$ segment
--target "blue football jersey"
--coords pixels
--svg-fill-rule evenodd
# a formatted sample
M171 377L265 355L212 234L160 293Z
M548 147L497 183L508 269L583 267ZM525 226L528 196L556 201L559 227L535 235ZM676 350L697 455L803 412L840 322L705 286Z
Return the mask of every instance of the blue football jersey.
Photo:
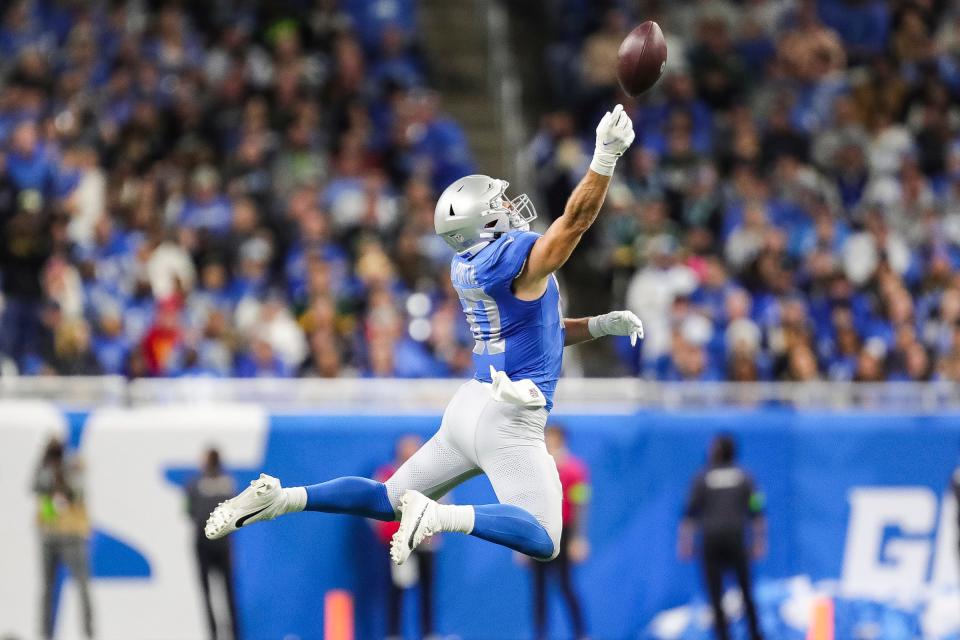
M491 382L489 369L491 365L497 370L506 372L511 379L530 379L536 384L547 399L547 409L552 408L552 399L561 369L564 341L564 333L557 280L552 274L548 281L546 292L538 300L526 301L518 299L512 291L512 282L519 274L539 234L533 232L511 231L501 236L473 255L455 255L451 264L451 279L460 299L475 340L473 355L476 380Z

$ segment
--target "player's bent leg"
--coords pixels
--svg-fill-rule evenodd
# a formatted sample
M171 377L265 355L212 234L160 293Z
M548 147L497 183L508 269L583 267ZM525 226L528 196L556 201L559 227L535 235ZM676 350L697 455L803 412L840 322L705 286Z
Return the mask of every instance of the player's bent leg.
M310 486L291 488L291 493L301 488L305 494L302 510L353 515L385 521L395 520L395 511L389 499L386 487L383 483L362 477L346 476Z
M456 532L468 534L507 547L538 559L547 560L555 555L555 543L547 531L530 513L519 507L507 504L471 505L450 505L440 504L419 492L408 489L400 500L401 520L400 527L391 540L391 558L397 565L402 564L423 541L438 532Z
M542 409L530 409L493 401L488 406L481 419L484 426L478 433L477 452L482 468L487 475L502 506L512 506L528 515L530 519L538 524L551 542L549 552L527 553L536 559L551 560L559 554L562 525L562 490L555 462L547 451L542 435L548 413Z
M477 418L476 444L475 451L481 467L488 476L501 504L466 507L436 504L426 496L410 491L403 494L400 506L402 514L400 528L392 540L391 551L395 562L402 563L422 540L439 531L459 531L511 548L541 560L553 559L558 554L562 526L561 511L562 490L554 461L547 452L543 439L546 411L528 409L489 400L488 394L487 399Z
M402 495L398 507L401 513L400 526L391 539L390 552L391 558L395 564L402 565L414 550L425 540L438 532L452 532L469 533L473 529L474 513L472 506L450 505L440 504L416 490L407 490Z
M439 504L434 501L465 480L479 474L480 470L473 461L450 441L451 418L449 406L440 430L398 469L385 484L390 501L400 513L400 527L391 540L391 558L398 565L403 564L412 552L423 540L440 531L469 533L473 526L473 507ZM450 406L456 405L456 397Z
M556 556L559 545L559 538L555 541L544 526L539 522L526 510L517 506L508 504L488 504L475 507L474 526L471 535L509 548L539 560L549 560Z
M281 515L302 511L314 511L347 514L383 520L394 520L395 513L383 484L369 479L358 477L343 477L319 484L302 487L282 488L278 479L262 473L259 478L251 482L249 487L237 496L218 505L210 515L205 526L205 535L210 539L222 538L244 526L257 522L271 520Z
M449 426L446 416L440 430L403 464L385 483L386 491L390 502L395 510L401 512L401 501L405 492L413 490L433 499L438 499L466 480L479 474L480 470L477 465L452 444L447 433Z
M205 532L209 539L220 538L250 523L273 519L283 514L301 511L312 511L353 515L388 521L396 519L403 492L409 489L420 491L431 497L439 497L461 482L480 473L478 466L452 444L446 434L460 423L455 417L476 415L463 406L465 394L461 390L452 400L445 415L440 431L403 464L385 484L365 478L348 476L305 487L281 488L279 480L263 474L239 495L218 505L208 519Z
M476 445L478 429L497 426L481 421L492 401L488 385L472 380L461 387L448 406L440 431L388 480L387 485L391 500L401 512L401 525L391 541L391 557L400 565L424 539L437 532L461 532L494 542L538 558L548 558L554 555L559 536L554 541L548 532L529 511L510 505L463 506L439 504L433 501L447 492L451 487L480 472ZM540 430L542 446L542 426Z
M314 485L286 490L291 492L304 491L305 497L292 498L292 504L303 504L302 510L354 515L381 520L391 521L396 519L401 495L406 489L413 489L438 498L463 480L479 473L475 465L446 443L441 429L397 470L391 478L384 483L360 477L343 477Z

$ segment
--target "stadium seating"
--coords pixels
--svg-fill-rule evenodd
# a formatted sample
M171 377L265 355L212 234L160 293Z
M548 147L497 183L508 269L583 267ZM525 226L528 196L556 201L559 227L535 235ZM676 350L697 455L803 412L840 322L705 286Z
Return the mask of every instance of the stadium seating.
M579 0L557 0L554 4L548 60L553 89L549 103L563 108L545 116L530 148L548 211L558 211L588 160L596 118L618 98L613 61L624 31L639 18L659 20L670 48L666 71L657 88L632 104L637 137L591 243L593 271L603 264L613 272L611 287L648 327L641 352L621 348L621 360L632 373L659 380L809 381L960 380L960 284L955 273L960 262L960 148L957 144L960 22L942 3L802 1L644 3L641 16L630 3L609 3L606 14Z

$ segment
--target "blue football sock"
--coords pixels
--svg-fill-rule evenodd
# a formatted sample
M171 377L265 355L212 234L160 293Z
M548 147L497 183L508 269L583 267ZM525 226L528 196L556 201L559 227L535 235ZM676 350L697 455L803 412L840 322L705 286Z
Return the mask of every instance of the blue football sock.
M365 478L348 476L339 478L326 482L305 487L307 498L304 510L354 515L386 521L395 521L395 512L389 500L385 484Z
M489 504L474 506L474 526L470 535L502 545L538 559L548 559L553 556L554 548L553 542L544 527L527 511L517 506L505 504Z

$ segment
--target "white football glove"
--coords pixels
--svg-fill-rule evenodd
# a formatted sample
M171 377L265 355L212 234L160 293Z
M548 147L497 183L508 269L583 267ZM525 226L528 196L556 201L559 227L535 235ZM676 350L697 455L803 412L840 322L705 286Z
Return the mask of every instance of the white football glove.
M595 151L590 166L594 172L607 176L612 175L617 161L629 147L635 138L632 121L624 111L622 105L618 103L612 112L607 112L598 125L596 131L596 142Z
M642 322L633 312L626 310L620 310L611 312L598 316L593 316L588 321L588 329L592 337L597 338L609 335L622 336L630 336L631 346L635 346L638 340L644 337Z

